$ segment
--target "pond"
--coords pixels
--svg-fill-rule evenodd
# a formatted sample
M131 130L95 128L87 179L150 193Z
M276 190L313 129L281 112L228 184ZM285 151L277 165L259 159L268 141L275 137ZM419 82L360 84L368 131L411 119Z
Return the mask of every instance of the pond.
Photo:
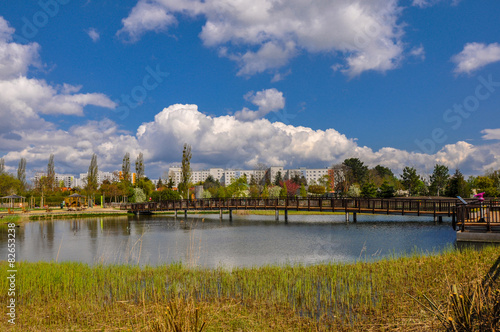
M291 215L288 223L275 221L273 216L235 215L231 223L225 215L222 221L217 215L194 215L186 219L169 216L126 216L29 222L17 229L16 240L17 261L76 261L91 264L125 264L156 265L180 262L185 265L213 268L221 266L226 268L275 264L314 264L324 262L353 262L357 260L374 260L391 255L409 254L415 251L439 252L454 245L456 236L449 221L434 223L431 218L417 217L359 215L357 223L346 223L344 215ZM0 244L3 252L7 252L7 230L2 228Z

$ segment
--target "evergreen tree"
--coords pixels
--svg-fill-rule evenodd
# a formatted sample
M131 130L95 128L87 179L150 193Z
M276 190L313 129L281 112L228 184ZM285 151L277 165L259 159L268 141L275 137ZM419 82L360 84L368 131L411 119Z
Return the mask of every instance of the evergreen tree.
M270 196L269 191L267 185L265 185L263 190L261 196L263 199L268 199Z
M363 186L361 190L361 196L365 198L375 198L377 195L377 188L374 183L368 182L366 182Z
M440 196L440 195L446 188L450 176L448 167L447 167L443 165L436 164L433 173L430 178L430 191L431 195L435 195Z
M396 192L395 188L386 181L381 185L380 190L378 196L382 198L391 198L395 196L395 192Z
M304 198L307 197L307 192L304 184L301 184L300 191L300 196Z
M182 196L186 199L188 199L189 193L189 185L191 177L191 170L190 161L192 157L191 146L186 143L184 145L182 157L181 174L181 183L179 184L179 188Z
M463 175L458 168L455 172L454 175L450 178L446 191L446 195L450 197L455 197L460 196L464 198L468 198L470 195L470 190L468 185Z
M343 165L348 168L348 172L347 176L350 184L357 183L363 186L368 177L368 166L364 165L364 163L357 158L351 158L344 160Z
M283 181L283 180L282 176L281 171L278 171L275 177L274 181L274 185L280 186Z
M417 173L416 169L412 167L406 167L403 169L403 173L401 176L401 182L404 188L408 190L410 196L412 196L417 195L420 184L420 177Z
M161 177L159 177L159 180L158 180L156 188L158 189L162 187L163 185Z

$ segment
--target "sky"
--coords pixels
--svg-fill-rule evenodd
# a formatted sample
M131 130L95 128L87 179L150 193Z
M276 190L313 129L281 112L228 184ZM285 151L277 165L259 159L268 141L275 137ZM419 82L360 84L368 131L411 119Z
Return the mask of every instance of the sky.
M56 173L75 174L87 172L92 154L96 152L100 171L120 170L123 157L128 151L133 162L141 151L144 155L147 176L158 179L169 167L180 164L184 142L192 146L192 167L197 170L212 167L249 169L261 164L279 166L324 168L354 157L373 167L379 164L391 168L397 175L406 166L415 167L422 174L430 174L437 162L474 176L500 167L500 20L500 2L493 0L476 1L468 0L328 0L140 0L106 1L46 0L34 1L2 1L0 9L0 157L4 158L7 170L15 174L20 158L26 158L28 175L45 170L50 154L55 154Z

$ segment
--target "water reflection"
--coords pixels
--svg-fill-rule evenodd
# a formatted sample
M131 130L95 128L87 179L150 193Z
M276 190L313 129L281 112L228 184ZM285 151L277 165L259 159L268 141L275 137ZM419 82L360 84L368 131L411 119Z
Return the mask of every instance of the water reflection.
M288 224L274 221L274 217L251 216L236 216L232 222L208 215L185 219L172 217L144 216L93 218L31 222L17 229L16 248L20 259L30 261L79 261L91 264L104 263L148 264L153 265L182 261L186 265L209 267L223 266L228 267L291 263L313 264L326 261L351 262L360 259L374 260L395 253L410 252L414 250L438 251L455 243L455 235L449 223L437 224L428 221L416 222L409 217L398 217L396 221L375 221L371 215L355 224L345 224L343 216L293 216ZM7 247L6 229L0 229L0 245L3 250Z

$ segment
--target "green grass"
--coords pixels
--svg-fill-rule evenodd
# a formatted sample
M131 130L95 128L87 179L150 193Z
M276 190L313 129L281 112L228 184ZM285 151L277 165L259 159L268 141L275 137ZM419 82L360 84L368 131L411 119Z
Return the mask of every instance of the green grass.
M372 263L360 262L353 264L327 264L311 266L270 266L250 268L236 268L232 270L187 268L179 264L155 267L144 267L124 265L102 265L90 266L79 263L19 263L17 267L18 319L15 331L100 330L164 331L174 321L186 331L206 321L206 331L236 330L249 331L297 330L408 331L435 330L440 328L440 320L419 306L413 298L421 299L424 294L441 306L446 306L450 284L467 285L481 280L500 257L498 247L489 247L480 251L470 250L456 251L451 249L443 254L427 256L417 253L404 257L393 257ZM7 304L7 263L0 262L0 301ZM0 324L0 330L8 326L4 318ZM172 316L173 305L176 314Z

